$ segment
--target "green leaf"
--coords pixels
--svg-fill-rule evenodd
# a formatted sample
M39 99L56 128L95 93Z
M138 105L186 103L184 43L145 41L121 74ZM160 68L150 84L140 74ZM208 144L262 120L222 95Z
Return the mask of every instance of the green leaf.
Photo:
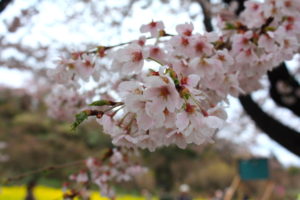
M188 93L187 93L183 95L183 98L187 100L188 100L191 95Z
M227 22L225 28L223 29L228 30L235 30L236 28L236 26L234 24L230 23Z
M174 83L177 87L178 85L179 87L180 83L178 79L176 79L175 78Z
M89 113L87 111L83 111L81 112L77 114L76 113L75 120L72 125L71 128L73 131L76 130L77 127L85 120L89 117Z
M93 101L90 105L89 103L89 106L100 106L109 105L113 105L114 103L114 102L107 100L99 100L94 102Z
M264 30L265 32L270 31L274 32L276 29L275 27L269 26L267 28L266 26Z

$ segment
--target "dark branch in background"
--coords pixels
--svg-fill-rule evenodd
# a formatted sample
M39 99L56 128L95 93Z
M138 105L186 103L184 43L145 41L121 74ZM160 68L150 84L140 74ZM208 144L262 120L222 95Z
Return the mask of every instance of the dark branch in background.
M282 124L264 112L252 99L250 95L246 95L248 96L241 96L239 99L244 108L247 113L253 120L257 126L271 138L277 142L290 151L299 156L300 156L300 134L294 130Z
M224 3L229 4L232 2L237 2L238 3L238 7L236 11L236 15L239 15L245 8L244 3L248 0L223 0Z
M208 8L209 3L210 5L210 1L208 0L193 0L196 2L201 6L203 14L204 19L203 20L204 26L207 32L211 32L213 31L213 27L211 21L211 13L210 8Z
M296 94L300 92L299 82L298 84L297 80L289 73L285 63L282 63L281 65L270 72L268 72L268 77L271 84L270 91L270 95L275 102L279 105L286 108L290 109L293 113L299 116L300 116L300 94ZM283 91L279 91L281 86L281 90L285 90Z
M0 0L0 13L5 9L10 2L12 2L12 0Z

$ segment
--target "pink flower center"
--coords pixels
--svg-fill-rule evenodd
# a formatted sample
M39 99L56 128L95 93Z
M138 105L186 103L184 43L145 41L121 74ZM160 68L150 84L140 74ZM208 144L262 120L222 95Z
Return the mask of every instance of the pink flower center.
M157 26L157 22L152 21L149 25L151 28L155 28Z
M224 55L218 55L218 58L219 60L225 62L223 61L227 61L226 60Z
M141 51L136 51L138 52L133 52L132 55L132 61L135 62L140 62L143 58L143 56Z
M204 47L204 46L203 42L198 42L195 46L195 48L197 52L201 52L202 54Z
M151 54L156 55L160 52L160 49L157 47L155 47L151 49Z
M254 11L255 10L256 11L259 7L259 5L258 4L254 4L252 7Z
M145 41L143 40L138 40L138 44L141 46L144 46L145 45Z
M166 109L165 108L163 112L165 115L169 115L171 113Z
M243 44L246 45L248 44L249 40L247 38L243 38L242 41Z
M160 90L160 96L164 97L162 98L168 98L166 97L170 95L170 92L168 88L166 87L161 87Z
M272 11L273 16L274 15L279 11L274 7L273 6L271 13Z
M287 24L285 27L286 30L288 31L293 30L294 27L293 24Z
M187 38L181 37L181 44L184 46L188 46L189 44L189 42Z
M291 7L292 6L292 2L290 1L285 1L284 5L287 7Z
M251 49L249 49L245 51L246 56L251 56L252 54L252 53Z
M201 110L201 111L204 117L208 117L209 116L207 112L208 111L206 111L202 109Z
M284 46L285 48L289 48L290 46L290 42L288 40L284 40Z
M287 16L287 21L291 23L294 23L295 19L294 17L290 16L288 18Z
M188 81L188 77L183 77L181 80L181 84L184 85L186 85Z
M105 48L104 47L100 47L99 49L98 47L98 54L100 57L104 57L105 55Z
M195 106L190 104L186 104L186 106L185 111L190 114L194 113L195 111Z
M71 54L72 58L72 59L76 60L80 58L81 57L83 53L81 52L75 52Z
M85 60L84 65L84 66L88 68L93 66L92 65L92 64L90 60Z
M186 30L182 33L187 36L191 36L192 35L192 31L190 30Z

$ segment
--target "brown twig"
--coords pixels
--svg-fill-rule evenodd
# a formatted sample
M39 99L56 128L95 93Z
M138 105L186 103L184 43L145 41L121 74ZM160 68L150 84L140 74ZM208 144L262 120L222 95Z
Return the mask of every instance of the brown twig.
M67 163L56 165L45 167L38 169L30 171L24 173L13 177L7 178L2 181L4 185L5 184L9 184L11 182L20 180L31 175L32 175L44 172L52 171L63 168L75 165L79 165L84 164L84 161L86 160L76 160L78 161L74 161Z
M105 52L106 49L107 50L117 47L123 46L134 42L136 40L132 40L134 41L125 42L110 46L99 46L94 50L84 52L84 53L89 54L94 54L98 52L99 48L103 48ZM174 35L166 33L165 33L162 35L158 37L165 37L174 36ZM151 37L147 37L146 40L152 39L156 39L158 38Z
M8 184L11 182L20 180L31 175L32 175L44 172L58 170L56 169L61 169L66 167L80 165L85 164L85 159L80 159L82 160L78 160L66 163L45 167L38 169L30 171L24 173L13 177L7 178L2 181L2 184ZM113 152L112 148L108 148L101 156L100 160L103 162L107 160L108 158L112 156Z

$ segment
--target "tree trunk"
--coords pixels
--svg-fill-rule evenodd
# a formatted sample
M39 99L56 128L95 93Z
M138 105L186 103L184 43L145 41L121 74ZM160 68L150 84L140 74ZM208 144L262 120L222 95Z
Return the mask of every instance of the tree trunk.
M38 179L34 178L30 180L29 180L26 186L26 195L25 200L35 200L34 193L33 194L34 190L35 186L36 186L37 180Z

